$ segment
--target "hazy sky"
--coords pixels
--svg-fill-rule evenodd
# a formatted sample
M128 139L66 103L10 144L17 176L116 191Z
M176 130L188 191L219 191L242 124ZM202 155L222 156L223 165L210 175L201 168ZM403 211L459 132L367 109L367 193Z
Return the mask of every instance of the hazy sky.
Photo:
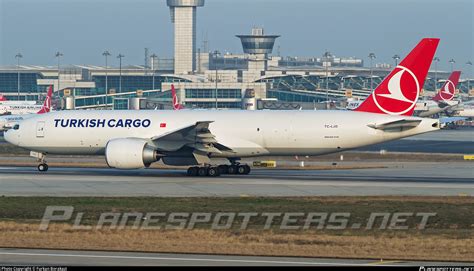
M474 0L469 0L277 0L206 0L205 6L198 9L198 21L197 26L198 46L202 45L203 38L207 32L210 48L237 53L242 52L240 42L234 35L249 33L252 26L263 26L268 34L281 34L275 46L274 55L278 45L282 56L321 56L326 49L338 56L354 56L366 59L369 52L375 52L378 62L393 63L391 57L395 54L405 55L423 36L440 37L441 41L437 54L441 60L438 67L449 69L448 59L455 58L457 68L466 69L466 61L473 60ZM125 54L123 64L143 64L145 46L161 57L171 57L173 53L173 29L166 0L0 0L0 65L11 65L16 62L14 57L17 52L23 53L22 64L53 65L57 62L53 54L58 50L64 53L63 62L67 64L87 64L104 65L104 59L101 54L107 48L114 56L109 63L117 65L115 56L119 53Z

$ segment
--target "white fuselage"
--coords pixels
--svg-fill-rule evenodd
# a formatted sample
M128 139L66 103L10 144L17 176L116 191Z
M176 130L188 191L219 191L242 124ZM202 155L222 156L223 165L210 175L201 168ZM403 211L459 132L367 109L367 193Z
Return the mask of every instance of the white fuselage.
M21 122L18 129L5 132L5 140L21 147L38 152L56 154L103 154L109 140L119 138L138 138L149 139L173 132L201 121L212 121L208 128L216 138L218 143L232 149L233 153L224 157L247 157L267 155L316 155L340 151L397 139L439 129L438 120L348 111L232 111L209 110L181 110L177 111L61 111L36 116ZM379 124L402 119L417 119L422 121L417 127L409 129L381 130L368 127L372 124Z

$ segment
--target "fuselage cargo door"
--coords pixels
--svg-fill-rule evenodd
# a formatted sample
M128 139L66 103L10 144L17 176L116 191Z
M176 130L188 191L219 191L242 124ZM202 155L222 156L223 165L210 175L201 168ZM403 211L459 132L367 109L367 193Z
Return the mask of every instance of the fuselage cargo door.
M38 123L37 121L36 132L36 137L38 138L42 138L44 137L44 133L45 123L44 121L39 121Z

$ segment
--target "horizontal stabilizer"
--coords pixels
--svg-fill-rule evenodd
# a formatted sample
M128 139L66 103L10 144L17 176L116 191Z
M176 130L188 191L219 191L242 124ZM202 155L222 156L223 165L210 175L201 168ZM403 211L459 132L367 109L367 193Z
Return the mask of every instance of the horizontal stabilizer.
M421 120L415 119L402 119L400 120L392 121L379 124L378 123L372 124L367 125L372 128L381 130L398 129L406 128L410 129L415 127L419 125L421 122Z

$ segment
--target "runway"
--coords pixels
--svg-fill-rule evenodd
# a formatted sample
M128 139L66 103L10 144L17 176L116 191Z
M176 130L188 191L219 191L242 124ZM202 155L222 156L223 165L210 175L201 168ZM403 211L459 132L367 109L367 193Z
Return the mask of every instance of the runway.
M118 266L132 266L175 265L226 266L297 266L371 266L375 265L392 266L444 266L448 265L465 266L471 266L473 263L463 263L416 261L405 261L358 259L303 258L277 257L237 256L204 255L182 254L144 253L120 252L82 251L58 250L24 249L16 249L0 248L0 265L45 265L84 266L88 265L93 266L105 266L109 265Z
M430 163L387 163L387 168L343 170L295 170L261 169L254 170L248 176L226 175L217 178L207 177L187 177L184 170L149 169L125 171L113 169L68 168L52 168L46 173L39 173L35 168L23 167L0 167L0 195L11 196L146 196L173 197L230 197L253 196L333 196L399 195L450 196L467 195L474 196L474 184L472 162Z
M452 130L440 130L435 132L423 134L395 141L378 144L357 149L363 151L376 151L385 150L393 152L409 152L432 153L449 153L470 154L474 154L474 129L470 128L464 128L466 129Z
M392 152L406 152L429 153L445 153L468 154L474 154L474 146L473 142L465 142L464 144L457 141L426 140L417 140L405 139L401 140L392 142L377 144L367 147L356 149L362 151L375 151L386 150Z

